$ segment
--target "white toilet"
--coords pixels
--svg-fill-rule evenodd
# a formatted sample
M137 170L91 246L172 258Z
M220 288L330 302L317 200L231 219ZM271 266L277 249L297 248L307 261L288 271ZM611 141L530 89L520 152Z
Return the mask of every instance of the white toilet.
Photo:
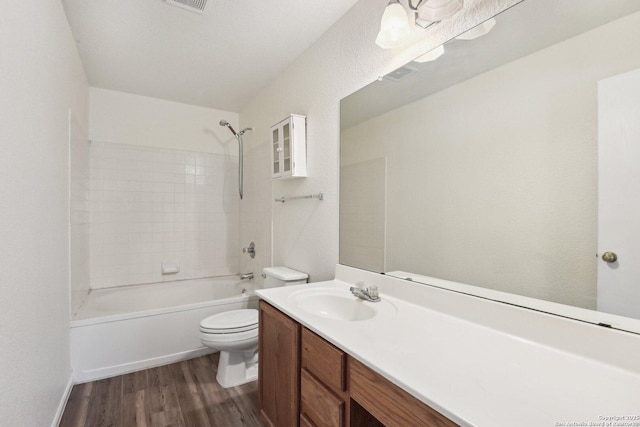
M225 388L237 386L256 380L258 375L258 311L254 309L242 309L229 311L207 317L200 322L200 339L203 345L220 351L220 356L216 378L219 384ZM308 278L307 274L284 267L272 267L263 269L264 288L268 288L306 283Z

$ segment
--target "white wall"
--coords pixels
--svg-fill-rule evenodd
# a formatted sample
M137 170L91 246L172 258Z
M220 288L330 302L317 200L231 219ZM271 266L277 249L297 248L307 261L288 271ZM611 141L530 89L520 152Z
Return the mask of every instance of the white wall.
M90 287L90 145L88 139L88 133L86 117L83 117L84 123L72 112L69 118L69 165L70 169L69 174L70 240L70 305L71 316L74 316L89 293Z
M238 155L236 140L228 129L220 126L219 121L225 119L238 131L238 114L233 112L218 110L126 93L91 87L90 92L90 120L89 139L94 141L162 148L234 155Z
M640 58L634 49L640 42L640 13L636 13L483 74L435 94L344 130L342 141L349 158L368 159L373 155L388 158L387 269L406 271L591 309L595 309L596 293L597 211L597 80L640 67Z
M2 268L0 279L0 335L2 340L0 356L0 418L6 426L51 426L71 376L69 348L69 209L68 184L69 162L68 137L68 109L72 108L81 123L87 124L88 84L60 1L26 0L4 3L0 17L0 200L0 261Z
M273 241L263 243L273 248L272 261L273 265L284 265L309 273L312 281L331 279L338 260L339 103L342 98L428 49L436 46L517 1L497 0L479 0L465 2L467 9L453 20L440 24L414 45L401 51L385 52L374 44L386 0L361 0L291 66L240 111L242 125L256 128L250 139L249 149L269 143L269 127L291 113L307 115L307 151L309 176L306 178L272 182L271 197L301 195L322 192L326 195L324 202L314 199L278 204L269 199L273 218L264 217L260 230L272 229ZM247 171L247 179L268 190L268 176L261 167L259 172ZM241 206L242 215L258 208L263 198L248 196ZM268 168L270 160L268 151L264 150L263 160ZM253 262L254 272L264 266ZM242 243L249 238L241 231Z

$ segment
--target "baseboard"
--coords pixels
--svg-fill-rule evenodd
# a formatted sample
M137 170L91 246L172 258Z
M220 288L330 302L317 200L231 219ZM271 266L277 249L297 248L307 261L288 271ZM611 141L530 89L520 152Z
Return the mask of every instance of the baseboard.
M70 375L69 379L62 397L61 398L59 405L51 425L51 427L58 427L60 423L67 403L72 389L74 384L74 380L73 375Z
M79 384L125 374L177 362L201 356L215 352L215 351L207 347L200 348L172 354L154 358L137 361L129 363L111 366L92 370L74 371L73 378L75 384Z

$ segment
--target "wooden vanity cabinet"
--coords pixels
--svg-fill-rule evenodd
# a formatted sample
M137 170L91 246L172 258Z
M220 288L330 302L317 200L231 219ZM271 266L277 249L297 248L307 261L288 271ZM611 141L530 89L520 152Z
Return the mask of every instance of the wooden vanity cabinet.
M260 353L259 374L259 395L262 418L268 426L277 427L406 427L452 427L456 424L316 334L305 328L264 301L260 301L259 349Z
M272 427L298 427L300 387L299 373L300 369L299 358L300 340L300 325L295 321L264 301L259 302L259 396L261 416L266 425Z

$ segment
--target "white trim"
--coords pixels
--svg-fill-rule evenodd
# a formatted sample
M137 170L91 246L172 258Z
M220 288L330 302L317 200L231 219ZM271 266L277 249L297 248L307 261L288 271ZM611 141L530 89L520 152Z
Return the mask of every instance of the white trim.
M64 411L72 390L74 384L73 375L70 375L69 379L64 392L62 396L55 415L51 425L51 427L58 427L61 421Z
M75 384L79 384L98 380L156 367L194 358L215 352L216 351L206 347L196 349L138 361L89 370L80 370L74 371L73 376Z

